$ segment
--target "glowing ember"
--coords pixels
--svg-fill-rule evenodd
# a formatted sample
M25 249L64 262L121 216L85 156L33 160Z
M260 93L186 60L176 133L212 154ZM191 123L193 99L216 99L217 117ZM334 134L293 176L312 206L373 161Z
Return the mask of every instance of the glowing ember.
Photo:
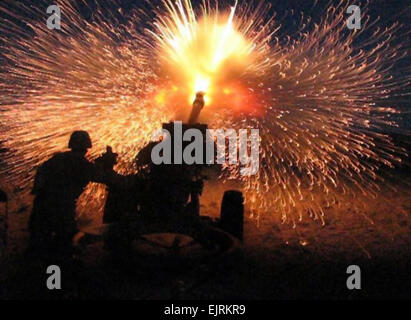
M315 24L308 18L302 18L300 32L292 35L280 34L278 22L261 1L254 6L247 0L221 10L215 2L204 2L202 8L193 8L190 1L164 1L162 8L150 10L139 9L128 13L118 10L115 2L108 8L101 8L96 2L87 9L93 13L92 18L85 20L75 0L58 1L63 13L62 31L48 30L44 21L45 11L7 0L0 3L0 10L6 18L0 25L3 64L1 68L0 97L1 113L0 142L10 151L4 156L8 166L0 173L14 186L30 187L33 169L66 144L70 133L76 129L88 130L94 139L93 156L104 151L106 144L111 145L122 157L118 168L124 172L133 170L133 158L162 122L187 116L196 91L206 91L206 105L201 120L208 122L210 127L229 128L259 128L261 137L261 168L258 176L243 180L248 205L255 209L267 209L273 214L280 214L284 220L295 222L306 212L312 217L323 219L323 207L339 202L348 195L374 197L378 194L379 170L382 166L391 166L400 161L399 152L388 137L380 133L380 127L396 125L388 118L396 109L378 106L379 101L389 98L409 85L409 75L395 80L389 72L392 66L407 54L405 48L410 45L399 38L401 30L397 23L385 29L364 21L361 32L346 29L346 1L328 9L323 19ZM103 188L92 185L79 203L91 211L100 205L104 195ZM237 167L227 167L225 178L240 179ZM374 35L361 41L361 34L372 30ZM152 18L152 25L144 26L147 17Z

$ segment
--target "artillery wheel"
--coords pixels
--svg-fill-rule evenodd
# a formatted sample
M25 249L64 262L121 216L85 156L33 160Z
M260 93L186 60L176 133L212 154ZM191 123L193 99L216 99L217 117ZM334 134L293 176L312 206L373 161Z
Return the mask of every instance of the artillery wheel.
M220 216L220 227L225 231L242 241L243 241L244 223L244 198L242 192L235 190L225 191L222 201Z

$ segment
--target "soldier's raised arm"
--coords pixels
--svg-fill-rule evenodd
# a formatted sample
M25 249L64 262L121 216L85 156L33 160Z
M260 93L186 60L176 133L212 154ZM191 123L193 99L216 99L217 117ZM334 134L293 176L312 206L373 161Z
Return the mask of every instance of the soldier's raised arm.
M138 181L137 175L122 175L114 171L114 167L117 162L118 154L113 152L111 147L107 146L106 152L101 156L95 160L94 165L94 177L93 181L96 182L103 183L109 186L114 187L121 190L127 190L134 187Z

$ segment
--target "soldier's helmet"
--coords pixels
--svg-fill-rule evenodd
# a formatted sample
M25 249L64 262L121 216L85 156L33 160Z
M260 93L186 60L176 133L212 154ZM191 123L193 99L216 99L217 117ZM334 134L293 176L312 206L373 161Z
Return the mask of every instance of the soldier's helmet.
M92 148L92 144L91 139L87 131L76 131L72 133L70 138L68 147L71 149L78 150L86 150L90 148Z

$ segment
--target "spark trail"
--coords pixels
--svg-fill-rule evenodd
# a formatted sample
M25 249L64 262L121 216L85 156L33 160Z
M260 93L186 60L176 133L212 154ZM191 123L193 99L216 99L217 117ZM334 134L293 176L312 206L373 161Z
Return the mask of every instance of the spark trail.
M248 206L261 212L265 209L294 224L306 214L323 221L323 208L340 202L348 196L371 198L377 196L382 180L378 174L382 167L392 167L399 163L404 153L380 129L397 124L389 117L398 110L387 102L397 95L407 95L406 89L410 82L409 68L405 70L401 78L394 78L391 72L393 66L407 55L409 36L397 22L384 28L364 15L363 27L359 32L346 29L346 0L326 9L323 18L316 22L309 17L301 16L299 32L288 35L270 6L260 2L219 3L214 1L204 1L201 7L194 7L189 0L165 1L158 7L146 5L128 12L122 11L116 0L104 8L96 1L62 0L58 2L62 10L62 31L48 30L44 22L45 8L6 1L1 4L2 21L0 25L2 53L0 89L0 142L9 151L5 154L6 168L0 173L11 184L25 188L30 186L34 168L66 144L69 134L76 129L89 130L95 143L91 157L101 153L108 143L122 155L118 170L132 172L135 154L150 138L152 132L161 126L161 122L186 117L194 94L198 89L206 92L207 105L201 118L211 127L226 128L259 128L261 137L261 164L258 176L242 178ZM91 185L80 201L80 205L90 211L101 204L104 194L102 187ZM241 179L237 167L226 167L224 179ZM90 18L84 19L84 11L92 13Z

